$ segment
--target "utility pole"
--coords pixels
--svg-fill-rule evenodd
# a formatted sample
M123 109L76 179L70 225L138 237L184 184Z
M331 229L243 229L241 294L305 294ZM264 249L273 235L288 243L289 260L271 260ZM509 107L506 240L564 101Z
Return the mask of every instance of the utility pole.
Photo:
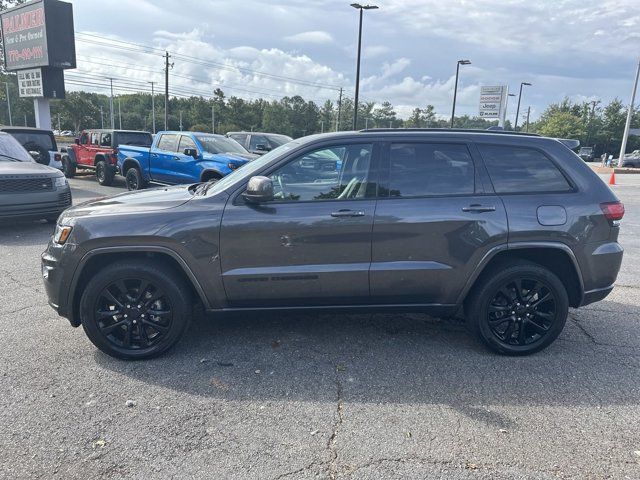
M593 127L593 121L595 117L595 110L596 106L600 103L600 100L593 100L590 102L592 106L590 114L588 131L587 138L587 143L586 141L587 146L590 145Z
M640 76L640 62L639 60L634 83L632 91L631 101L629 106L623 137L619 159L619 164L621 164L624 158L632 118L639 76Z
M215 105L212 105L212 110L211 108L212 116L212 134L215 134Z
M151 92L152 112L152 131L154 135L156 132L155 111L155 101L154 86L155 82L151 81L152 82L147 82L151 84Z
M324 133L324 120L321 120L321 133Z
M6 89L7 104L9 121L9 125L11 126L13 125L12 121L11 106L10 96L9 89L9 83L4 81Z
M100 108L101 120L101 128L104 129L104 120L103 111L103 107L101 104Z
M121 106L121 101L119 97L118 100L118 106L119 124L119 129L122 130L122 123Z
M60 113L57 114L58 126L58 133L62 132L61 131L61 122Z
M165 130L168 130L169 98L169 68L174 66L168 62L170 57L168 50L165 54L165 103L164 122L164 126Z
M110 113L111 129L115 129L114 109L113 98L113 78L110 78Z
M182 110L180 110L179 115L179 127L180 131L183 131L182 116Z
M336 132L340 130L341 118L342 98L343 93L343 89L341 86L340 90L338 104L338 112L336 124Z
M530 112L530 107L531 109L530 105L527 110L526 123L525 132L529 133L528 132L529 128Z

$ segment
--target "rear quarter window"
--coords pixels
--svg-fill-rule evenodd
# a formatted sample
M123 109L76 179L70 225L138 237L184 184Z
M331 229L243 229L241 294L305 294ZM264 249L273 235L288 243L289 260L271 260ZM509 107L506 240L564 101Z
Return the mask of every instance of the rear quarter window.
M491 145L478 145L488 171L496 193L521 193L544 192L564 192L571 191L572 187L557 166L542 152L533 148Z

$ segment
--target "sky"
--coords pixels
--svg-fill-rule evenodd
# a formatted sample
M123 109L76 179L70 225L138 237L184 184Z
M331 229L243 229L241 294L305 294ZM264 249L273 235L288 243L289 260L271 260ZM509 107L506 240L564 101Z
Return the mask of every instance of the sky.
M534 120L548 104L568 97L574 101L599 100L604 104L617 97L628 103L640 50L640 0L387 0L374 2L381 8L364 12L360 99L375 102L390 101L400 116L406 118L413 108L434 104L437 115L450 116L457 59L469 59L473 64L461 67L456 114L478 115L480 85L507 85L516 95L521 82L533 83L523 92L521 112L530 107ZM78 69L67 73L67 79L83 78L105 93L105 76L113 77L115 93L151 87L145 82L154 81L156 89L163 88L163 50L176 54L169 84L183 95L199 92L206 96L218 86L229 96L272 99L298 94L322 104L327 98L337 102L338 88L343 86L346 96L353 97L357 46L358 13L348 1L321 0L229 1L191 0L73 0ZM132 42L158 49L145 52L129 44L120 43L120 50L106 46L117 41ZM507 116L514 121L517 98L511 98ZM68 90L87 87L69 81Z

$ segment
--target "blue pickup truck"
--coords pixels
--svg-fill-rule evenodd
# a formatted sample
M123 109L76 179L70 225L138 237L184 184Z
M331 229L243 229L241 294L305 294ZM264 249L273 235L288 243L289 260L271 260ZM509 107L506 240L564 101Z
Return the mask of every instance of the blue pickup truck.
M251 154L237 142L225 136L205 133L170 131L157 132L150 148L145 147L121 145L118 150L118 170L125 178L128 190L137 190L148 187L149 182L172 185L193 183L219 179L257 157L257 155Z

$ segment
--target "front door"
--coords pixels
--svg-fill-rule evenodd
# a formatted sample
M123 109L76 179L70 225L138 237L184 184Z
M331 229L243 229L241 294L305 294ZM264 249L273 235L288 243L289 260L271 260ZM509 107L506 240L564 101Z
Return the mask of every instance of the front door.
M480 162L472 145L463 142L433 143L407 141L386 145L384 149L384 178L381 182L381 194L377 205L373 231L371 282L371 293L375 301L380 303L455 304L462 289L475 268L490 249L507 241L507 222L505 210L501 199L493 193Z
M177 134L162 134L158 140L156 147L151 149L150 158L150 173L153 180L158 182L171 184L176 182L173 172L177 158L177 149L179 137Z
M274 183L275 197L273 201L258 205L247 204L241 195L230 199L223 215L221 233L221 262L224 286L230 306L275 306L338 305L367 303L369 295L368 273L371 260L371 236L376 200L377 179L376 156L372 143L342 143L327 146L302 153L280 165L262 173L270 177Z

